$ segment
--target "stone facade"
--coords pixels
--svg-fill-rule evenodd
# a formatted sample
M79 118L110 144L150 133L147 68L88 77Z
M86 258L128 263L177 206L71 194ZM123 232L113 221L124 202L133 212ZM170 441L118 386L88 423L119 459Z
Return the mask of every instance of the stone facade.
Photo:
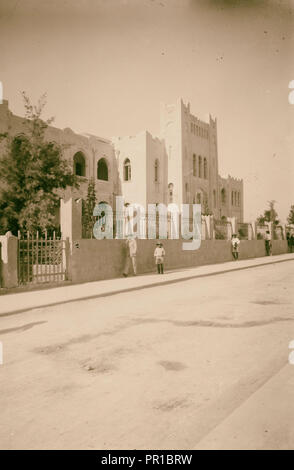
M230 177L221 179L218 172L217 121L210 116L207 122L200 120L190 112L190 105L185 105L181 99L172 105L161 104L160 119L160 137L152 137L150 133L144 132L134 136L112 139L115 147L122 186L122 193L128 203L141 203L146 207L148 203L174 203L179 206L183 203L200 203L204 214L212 213L217 220L223 217L236 217L236 221L243 222L243 180Z
M46 139L62 145L64 158L68 160L74 171L79 176L80 190L68 190L65 198L71 195L75 198L86 197L89 179L93 178L95 182L95 186L98 202L106 202L113 205L115 200L115 195L121 194L121 190L118 175L118 169L113 146L110 140L88 134L81 135L74 132L69 128L61 129L50 126L46 129ZM0 133L8 132L15 137L23 135L26 131L26 127L24 118L14 115L8 108L8 103L5 99L0 107Z
M68 190L65 199L71 194L74 198L85 197L89 179L94 178L98 202L107 202L115 209L115 195L124 195L125 202L142 204L147 210L148 203L175 203L179 205L183 203L201 203L203 213L211 213L218 219L225 217L236 217L238 222L243 222L243 181L230 176L226 179L219 176L218 170L217 121L210 116L207 122L200 120L190 112L190 104L185 105L181 99L172 105L161 104L160 117L160 134L157 138L145 131L134 136L116 137L111 140L88 134L78 134L67 128L61 130L50 125L46 131L47 139L63 145L65 158L69 161L80 180L80 190ZM24 118L15 115L8 109L8 103L5 99L0 106L0 133L8 131L16 137L26 132Z

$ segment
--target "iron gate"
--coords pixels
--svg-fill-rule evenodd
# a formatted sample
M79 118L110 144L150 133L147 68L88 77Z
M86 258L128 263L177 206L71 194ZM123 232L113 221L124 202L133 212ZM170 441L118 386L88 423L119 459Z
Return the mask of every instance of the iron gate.
M19 284L37 284L47 282L60 282L66 280L66 244L65 240L55 238L55 236L49 239L45 233L45 237L32 236L28 233L21 236L19 234L18 249L18 276Z

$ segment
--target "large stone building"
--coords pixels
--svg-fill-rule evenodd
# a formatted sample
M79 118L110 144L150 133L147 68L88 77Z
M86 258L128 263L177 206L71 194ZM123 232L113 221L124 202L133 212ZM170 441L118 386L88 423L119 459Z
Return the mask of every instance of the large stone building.
M77 134L68 128L60 129L50 126L46 131L47 139L64 145L64 157L69 161L80 180L80 189L74 191L74 197L85 197L89 179L94 178L98 202L106 202L115 208L115 195L124 195L125 202L142 204L146 208L149 203L201 203L203 213L213 213L216 219L224 217L235 217L239 222L243 222L243 181L229 176L225 179L220 177L218 171L217 122L210 116L208 122L201 121L190 112L190 105L185 105L181 99L173 105L161 105L160 132L159 137L153 137L149 132L145 131L133 136L114 138L110 140L87 134ZM26 132L24 118L15 115L8 109L8 103L5 99L0 106L0 133L8 132L17 138Z
M181 99L172 105L161 105L160 126L160 137L152 137L150 133L145 131L135 136L121 137L113 139L122 187L122 193L129 203L140 203L145 206L149 203L175 203L179 205L183 203L201 203L203 213L212 213L217 220L226 217L235 217L239 222L243 222L243 180L230 177L221 179L218 170L217 123L210 115L208 122L202 121L190 113L190 105L185 105Z
M112 205L115 203L115 195L121 193L116 160L113 145L110 140L88 134L81 135L74 132L69 128L61 129L50 126L46 130L46 139L62 145L64 158L68 160L72 166L73 170L79 177L80 189L74 191L74 197L85 197L87 193L88 182L91 177L95 181L96 191L100 201L104 201ZM4 100L0 106L0 133L8 132L13 136L19 138L26 133L26 126L24 118L15 115L8 109L8 100Z

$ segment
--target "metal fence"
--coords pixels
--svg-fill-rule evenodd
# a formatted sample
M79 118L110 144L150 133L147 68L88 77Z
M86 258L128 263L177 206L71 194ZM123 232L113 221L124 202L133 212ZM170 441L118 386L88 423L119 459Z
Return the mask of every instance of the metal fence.
M48 282L60 282L66 280L66 241L55 237L55 232L50 239L46 233L41 236L27 232L28 233L18 235L18 276L19 284L36 284Z
M133 233L144 235L145 234L147 238L150 236L150 232L156 236L154 237L159 238L160 233L166 233L166 238L175 238L175 232L181 234L182 226L185 223L186 230L190 230L192 239L193 230L195 222L193 217L183 217L179 215L174 217L169 213L161 215L157 212L154 214L145 214L137 217L136 211L133 218L126 218L124 212L113 211L111 215L112 217L113 238L116 238L118 233L122 234L126 236ZM92 220L90 224L82 224L82 238L91 239L95 238L94 235L93 230L95 223L100 226L101 232L105 232L105 239L106 237L106 218L104 212L100 217L92 217ZM205 225L205 221L202 221L202 232ZM178 225L175 221L178 216Z

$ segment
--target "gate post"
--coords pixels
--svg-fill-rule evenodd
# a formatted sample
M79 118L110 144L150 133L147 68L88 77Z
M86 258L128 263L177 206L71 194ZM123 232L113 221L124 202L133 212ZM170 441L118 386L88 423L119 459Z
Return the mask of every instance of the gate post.
M80 240L82 237L82 202L81 198L74 200L71 196L68 200L60 199L60 221L62 238L64 239L69 238L70 245L72 250L72 242L75 240Z
M2 287L2 253L1 255L2 251L2 244L0 240L0 287Z
M4 236L0 236L1 250L1 269L2 283L2 287L10 288L18 286L18 239L11 234L11 232L7 232Z

